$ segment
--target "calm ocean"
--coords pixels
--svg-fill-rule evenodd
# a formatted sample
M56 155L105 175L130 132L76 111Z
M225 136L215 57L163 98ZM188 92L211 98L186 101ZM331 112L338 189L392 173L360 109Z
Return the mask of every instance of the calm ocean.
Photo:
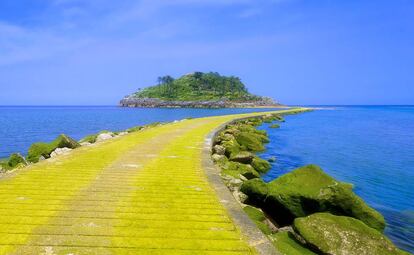
M266 158L275 155L278 159L272 169L263 179L269 181L298 167L308 164L316 164L321 166L326 172L339 180L355 184L354 191L359 195L369 204L381 212L387 220L388 226L385 233L400 247L414 254L414 107L408 106L362 107L353 107L335 107L303 114L286 117L286 123L281 123L281 129L270 129L267 124L261 127L269 132L271 142L267 147L267 151L261 155Z
M320 165L327 173L342 181L354 183L356 192L369 204L380 211L389 223L385 233L401 248L414 252L414 107L402 106L372 107L333 107L308 113L286 117L286 123L282 123L280 129L269 129L267 124L261 128L268 130L271 140L263 157L277 156L278 161L273 164L273 169L263 178L269 181L300 166L311 163ZM216 110L200 109L150 109L107 107L0 107L0 158L6 157L13 152L26 152L31 143L42 141L51 141L62 132L76 139L104 130L123 130L133 126L160 121L171 121L191 117L198 117L257 111L259 109L220 109Z

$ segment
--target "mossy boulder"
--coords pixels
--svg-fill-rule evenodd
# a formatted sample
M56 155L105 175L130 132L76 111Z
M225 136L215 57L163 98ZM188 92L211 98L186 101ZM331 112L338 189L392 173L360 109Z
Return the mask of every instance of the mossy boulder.
M278 124L273 124L268 127L270 128L274 128L272 129L280 128L280 125Z
M296 217L303 217L318 212L330 212L337 215L341 215L353 217L362 221L369 226L383 232L385 225L384 217L375 210L369 206L351 190L350 186L337 181L322 171L318 166L312 165L302 167L282 176L267 184L263 182L250 184L250 181L243 184L242 191L251 199L261 204L262 208L267 212L282 225L290 225ZM260 186L260 189L249 187L253 185Z
M289 232L287 231L283 231L285 232L279 232L271 235L270 238L271 239L273 244L279 252L280 254L285 255L315 255L317 254L313 252L307 248L302 244L296 240L294 236Z
M262 205L266 198L269 191L268 186L264 181L258 178L246 181L242 184L242 185L240 190L248 196L248 202L252 204L261 205Z
M241 132L235 136L237 142L247 150L249 151L256 152L263 151L265 148L262 141L261 136L251 132Z
M250 118L243 121L241 122L247 125L258 126L260 126L263 122L261 118L257 117L255 118Z
M249 179L258 178L261 176L260 175L251 165L228 161L226 164L222 165L222 169L229 175L237 177L241 174L242 175L246 178Z
M250 152L246 151L239 151L241 152L233 153L231 154L229 160L232 161L241 163L246 164L250 164L254 158L256 156Z
M80 144L76 141L68 136L64 134L59 135L51 144L57 148L54 149L59 148L67 148L74 149L80 147Z
M268 157L268 162L276 162L277 160L278 159L274 156L273 156L269 158Z
M80 145L80 144L73 139L67 136L68 135L60 134L54 141L50 143L34 143L29 149L27 158L29 162L36 163L38 162L40 157L49 158L51 153L57 148L68 148L73 149L81 146Z
M143 129L143 126L135 126L137 127L133 127L126 130L127 133L130 133L137 132Z
M285 122L285 119L283 118L284 117L278 114L274 114L273 116L275 120L282 122Z
M264 234L268 235L272 233L270 228L269 227L265 222L266 218L264 214L260 209L251 206L247 206L243 208L244 211L248 216L255 224Z
M262 173L267 173L271 168L271 164L266 160L262 159L258 157L254 157L251 163L252 166L257 172Z
M12 153L14 154L11 154L7 162L8 167L12 169L17 167L19 164L22 165L26 165L28 164L26 160L21 154L17 153Z
M241 150L240 144L233 138L234 139L227 140L222 142L221 145L222 146L225 148L225 154L228 158L229 157L232 155L239 153Z
M96 134L94 135L89 135L83 138L78 142L80 143L95 143L98 135Z
M399 249L380 232L368 226L360 220L345 216L338 216L327 213L316 213L309 216L295 219L293 227L298 234L306 241L307 245L316 251L321 254L336 254L359 255L368 255L372 254L381 255L386 255L407 254Z

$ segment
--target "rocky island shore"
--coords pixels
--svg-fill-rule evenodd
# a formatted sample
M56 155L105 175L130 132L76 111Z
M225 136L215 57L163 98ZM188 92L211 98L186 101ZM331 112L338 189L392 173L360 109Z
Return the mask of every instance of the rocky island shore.
M271 99L273 98L258 96L249 93L245 85L241 82L240 78L232 76L228 77L215 73L209 73L196 72L182 76L176 80L169 76L158 77L158 85L145 88L123 98L119 104L122 107L168 108L244 108L267 107L271 108L284 106Z

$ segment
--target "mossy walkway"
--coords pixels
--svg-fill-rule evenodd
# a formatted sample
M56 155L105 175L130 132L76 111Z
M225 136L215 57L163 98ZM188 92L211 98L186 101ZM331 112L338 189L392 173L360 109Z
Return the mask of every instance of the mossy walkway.
M0 178L0 254L68 254L76 255L85 254L219 254L250 254L254 253L225 210L207 179L202 167L201 160L202 151L205 146L205 137L220 125L235 118L253 115L249 114L224 116L187 120L151 128L90 146L79 148L66 155L45 161Z

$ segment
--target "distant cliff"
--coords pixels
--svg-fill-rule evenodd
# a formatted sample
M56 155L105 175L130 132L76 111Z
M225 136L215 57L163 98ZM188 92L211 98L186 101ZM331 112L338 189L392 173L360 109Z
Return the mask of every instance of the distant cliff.
M194 72L175 79L170 76L158 77L158 85L152 86L138 91L132 94L127 96L120 101L120 105L124 107L161 107L184 108L228 108L251 107L273 107L282 106L270 98L258 96L249 93L245 85L241 82L240 78L232 76L228 77L215 73L211 73Z

